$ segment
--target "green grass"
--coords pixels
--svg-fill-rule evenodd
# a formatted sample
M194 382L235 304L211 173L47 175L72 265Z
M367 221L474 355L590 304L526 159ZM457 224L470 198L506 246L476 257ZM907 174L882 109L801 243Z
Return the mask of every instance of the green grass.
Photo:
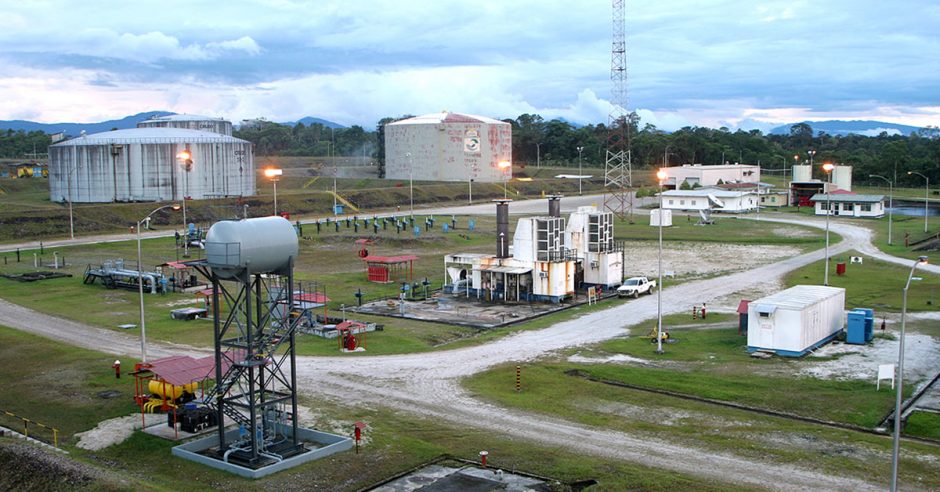
M765 221L739 219L734 216L722 215L717 217L716 223L708 226L696 226L697 217L690 217L688 222L683 216L676 216L672 227L663 228L663 242L680 241L714 242L749 245L794 245L804 251L818 248L825 244L825 234L817 228L805 226L795 226ZM638 216L633 224L623 221L616 222L614 226L616 239L629 241L638 240L658 240L658 228L649 226L649 216ZM831 235L830 239L833 243L842 239L838 236Z
M170 449L175 443L138 432L122 443L97 451L78 449L71 434L92 428L101 420L133 412L133 379L114 379L110 366L112 357L98 352L62 346L55 342L0 327L0 380L4 381L4 391L0 393L0 407L61 428L69 458L101 470L107 476L90 484L89 489L113 489L117 483L129 490L276 490L294 487L301 482L305 489L340 490L359 490L444 454L475 460L480 449L489 450L491 464L509 469L517 469L566 481L597 479L597 490L739 490L737 486L662 470L657 467L598 458L562 448L547 448L482 429L457 427L373 406L342 407L331 403L303 398L301 403L318 415L316 427L349 435L356 420L367 422L366 436L372 442L362 448L362 453L345 452L258 480L248 480L171 456ZM95 397L101 390L118 390L120 397L106 400ZM0 485L14 476L15 470L5 470ZM36 483L37 477L24 477L28 483Z
M902 292L911 268L877 260L856 251L852 251L832 256L829 271L829 286L846 288L846 308L871 308L877 311L887 311L900 312L902 303ZM935 311L940 304L940 277L927 273L918 275L922 280L913 281L908 292L908 311ZM792 271L785 276L784 281L787 286L806 284L822 286L824 277L824 262L820 261ZM846 263L846 273L843 277L836 274L837 263ZM863 264L850 264L850 256L863 256Z
M602 384L567 375L572 369L596 373L601 370L601 365L578 365L556 362L523 363L522 370L522 392L514 390L514 364L504 365L474 376L465 381L465 387L475 396L501 405L578 422L582 424L621 431L649 441L678 442L712 451L857 477L876 482L883 481L890 473L889 462L882 460L872 460L872 456L884 455L890 451L890 438L810 424L666 396ZM926 460L907 458L900 463L905 479L924 487L940 486L940 471ZM614 367L615 374L633 384L660 386L662 381L684 379L690 374L684 370L661 370L649 373L628 372ZM936 447L904 442L906 450L933 456L940 455ZM749 389L754 393L783 392L788 388L760 386ZM794 399L802 398L803 393L790 396ZM728 379L741 377L734 373Z
M938 440L940 440L940 415L929 412L916 411L910 415L906 425L903 430L903 434L914 436Z

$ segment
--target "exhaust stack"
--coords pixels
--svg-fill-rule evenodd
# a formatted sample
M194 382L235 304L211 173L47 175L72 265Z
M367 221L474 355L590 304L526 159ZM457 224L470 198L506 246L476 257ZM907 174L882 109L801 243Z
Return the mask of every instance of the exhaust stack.
M496 258L509 258L509 217L508 208L510 200L495 200L497 204L497 223L496 236L497 246Z
M548 195L548 215L552 217L561 218L560 201L563 195Z

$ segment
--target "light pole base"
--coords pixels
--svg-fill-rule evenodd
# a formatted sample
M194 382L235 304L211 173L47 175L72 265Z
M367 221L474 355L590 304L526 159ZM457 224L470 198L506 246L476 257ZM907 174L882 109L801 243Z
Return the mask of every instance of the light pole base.
M656 349L654 352L657 354L663 354L666 352L662 349Z

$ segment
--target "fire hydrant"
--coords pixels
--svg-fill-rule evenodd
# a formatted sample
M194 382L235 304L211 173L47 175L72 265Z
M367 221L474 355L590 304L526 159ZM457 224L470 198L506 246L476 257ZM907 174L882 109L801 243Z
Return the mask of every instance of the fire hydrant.
M115 371L115 377L120 380L120 370L121 364L120 360L115 360L113 365L112 366L112 367Z

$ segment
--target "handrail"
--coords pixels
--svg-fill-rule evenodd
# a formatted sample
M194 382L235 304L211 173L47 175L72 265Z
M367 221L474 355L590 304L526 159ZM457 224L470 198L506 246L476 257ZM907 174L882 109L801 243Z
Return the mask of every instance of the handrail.
M58 429L30 419L26 418L5 410L0 409L0 412L9 416L22 420L24 425L24 436L29 438L29 424L31 423L40 426L40 427L52 430L53 434L53 443L54 447L58 448Z

